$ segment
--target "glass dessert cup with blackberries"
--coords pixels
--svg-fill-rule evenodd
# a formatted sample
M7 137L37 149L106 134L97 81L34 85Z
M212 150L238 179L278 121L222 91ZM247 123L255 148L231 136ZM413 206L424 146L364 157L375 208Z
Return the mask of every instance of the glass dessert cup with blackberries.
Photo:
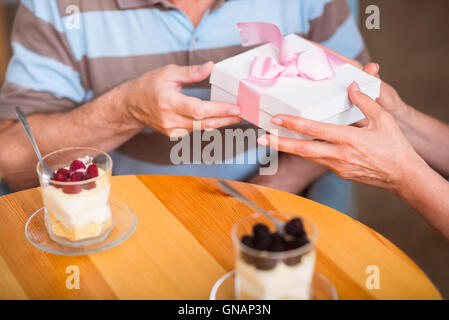
M316 227L307 219L286 213L270 212L274 217L285 223L284 230L278 232L270 219L257 213L250 215L235 225L232 231L232 237L235 247L236 260L235 293L237 299L246 300L275 300L284 299L307 300L312 298L312 282L314 271L316 253L314 247L317 236Z
M112 160L109 155L99 150L91 148L68 148L55 151L45 156L43 160L53 171L53 175L49 181L43 174L43 168L39 162L37 168L45 210L45 224L51 239L61 245L69 247L78 247L96 244L106 239L113 227L114 223L109 203L110 185L110 179L112 171Z

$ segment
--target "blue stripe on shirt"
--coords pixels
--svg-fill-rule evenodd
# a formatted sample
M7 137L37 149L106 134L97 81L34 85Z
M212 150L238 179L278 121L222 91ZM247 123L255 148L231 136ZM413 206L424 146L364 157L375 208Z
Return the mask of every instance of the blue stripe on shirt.
M6 77L7 81L27 89L50 92L59 98L66 98L79 103L85 101L86 93L82 85L80 75L70 67L53 59L39 55L29 50L17 42L13 42L12 46L14 51L14 55L9 64Z
M332 37L326 41L322 42L323 45L343 55L351 58L355 58L364 48L364 44L363 40L353 16L351 15L338 29Z
M179 22L181 12L162 11L151 9L142 9L140 10L108 11L97 11L80 13L80 29L65 30L65 34L75 57L79 61L84 55L90 58L132 56L165 53L183 50L187 47L191 31L183 24ZM160 30L164 30L163 36Z
M240 22L260 21L272 23L278 26L283 34L287 34L299 32L304 33L308 22L304 15L301 15L302 9L302 1L292 0L285 0L278 2L274 5L271 1L263 0L255 0L251 1L229 1L223 7L207 16L201 22L200 27L196 31L196 35L200 40L197 49L217 48L241 44L239 32L236 25Z

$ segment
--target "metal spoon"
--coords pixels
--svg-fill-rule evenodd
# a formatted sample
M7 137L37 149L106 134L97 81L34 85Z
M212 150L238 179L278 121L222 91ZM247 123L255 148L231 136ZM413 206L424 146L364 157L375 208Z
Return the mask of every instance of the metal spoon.
M265 210L261 208L253 202L251 201L236 190L232 187L226 182L222 180L221 179L218 183L221 189L230 195L236 198L247 205L268 218L275 225L276 229L279 234L284 235L284 226L285 224L281 221L272 216L272 214Z
M39 148L38 148L30 127L29 123L25 114L21 109L20 107L16 107L15 109L17 117L24 129L32 145L41 165L43 169L42 178L45 180L50 180L53 174L53 170L45 164L45 163L42 158Z

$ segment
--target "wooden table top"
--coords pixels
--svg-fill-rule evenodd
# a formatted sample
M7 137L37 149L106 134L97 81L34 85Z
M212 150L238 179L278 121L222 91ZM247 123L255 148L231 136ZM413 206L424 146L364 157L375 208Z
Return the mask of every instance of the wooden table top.
M230 230L235 223L253 211L236 200L217 191L216 180L208 178L169 176L122 176L112 178L113 185L111 197L127 203L137 215L138 223L134 234L122 244L107 251L86 256L71 257L54 255L42 251L30 244L25 237L24 227L28 217L43 205L39 189L32 189L0 197L0 299L208 299L210 290L216 280L234 267L233 245L230 236ZM330 279L337 289L340 299L441 299L439 292L419 267L397 247L381 235L364 225L332 209L301 197L273 189L237 182L230 182L235 188L266 209L300 214L312 220L319 229L316 269ZM66 289L66 268L71 265L79 266L80 273L80 289ZM380 273L380 289L367 289L366 284L367 277L366 268L371 265L378 266Z

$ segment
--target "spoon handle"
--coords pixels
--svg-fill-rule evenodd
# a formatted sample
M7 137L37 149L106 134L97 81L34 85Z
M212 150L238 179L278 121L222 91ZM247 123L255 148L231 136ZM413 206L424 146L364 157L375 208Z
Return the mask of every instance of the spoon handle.
M245 197L226 182L222 180L221 179L218 183L218 184L225 192L241 201L258 212L262 214L272 221L272 222L281 233L282 231L282 223L273 217L270 213L256 205L256 204Z
M31 143L40 162L44 162L42 160L42 156L39 149L38 148L35 140L32 134L31 129L29 123L25 114L21 109L20 107L16 107L15 109L17 117L18 118L28 137Z

